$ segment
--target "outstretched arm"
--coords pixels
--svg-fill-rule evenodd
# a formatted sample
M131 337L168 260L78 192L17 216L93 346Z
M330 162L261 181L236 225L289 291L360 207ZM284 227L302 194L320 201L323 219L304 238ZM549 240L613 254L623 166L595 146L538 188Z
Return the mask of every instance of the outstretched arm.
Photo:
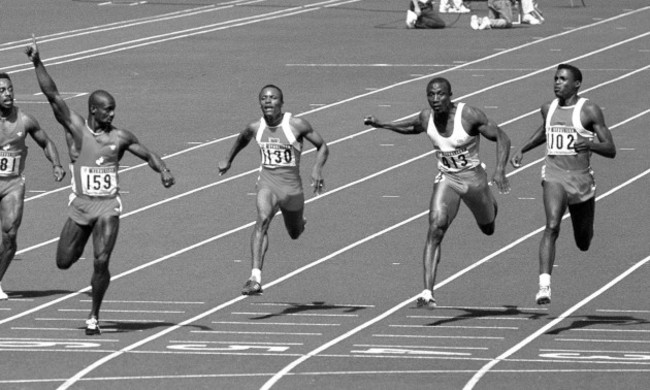
M53 172L55 180L59 182L65 177L65 171L60 162L58 151L55 145L47 135L41 128L38 122L30 114L23 113L24 117L23 118L27 133L29 133L34 140L43 150L46 157L53 165Z
M40 89L46 97L52 108L56 119L61 124L69 131L74 131L74 122L79 120L84 121L70 110L60 94L55 83L46 70L44 65L41 60L35 37L33 37L32 44L26 48L26 54L34 65L36 74Z
M228 155L226 159L219 161L218 166L219 175L223 175L229 170L234 159L240 151L246 147L249 143L253 137L255 133L253 124L250 124L239 134Z
M163 160L155 153L149 150L142 144L139 141L133 134L124 130L121 130L126 138L127 146L126 150L143 160L146 161L153 170L161 174L161 180L164 187L168 189L170 187L176 182L170 171L166 166Z
M419 115L396 122L382 122L371 115L364 117L364 124L372 127L387 129L402 134L419 134L426 130L424 124L428 117L427 110L423 110Z

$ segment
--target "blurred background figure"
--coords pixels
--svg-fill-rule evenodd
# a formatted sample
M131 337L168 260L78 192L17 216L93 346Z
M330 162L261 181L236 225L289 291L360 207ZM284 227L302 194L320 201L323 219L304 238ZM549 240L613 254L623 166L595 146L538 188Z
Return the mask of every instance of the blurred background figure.
M432 0L410 0L407 12L406 22L407 28L414 29L443 29L446 25L437 12L435 8Z

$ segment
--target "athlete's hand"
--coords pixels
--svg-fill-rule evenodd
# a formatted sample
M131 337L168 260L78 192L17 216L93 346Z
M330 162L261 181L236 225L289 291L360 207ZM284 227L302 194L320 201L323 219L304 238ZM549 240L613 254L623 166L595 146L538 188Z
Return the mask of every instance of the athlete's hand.
M322 194L322 192L324 189L324 180L319 175L317 176L313 176L311 185L314 189L314 193L318 195Z
M61 182L65 176L67 174L66 173L62 166L58 165L56 165L53 167L53 171L54 177L56 182Z
M490 184L495 184L500 194L506 194L510 193L511 189L508 178L507 177L504 173L504 172L499 171L494 173L494 175Z
M377 121L375 117L371 115L364 117L364 125L366 125L376 127L376 125Z
M586 152L590 151L591 147L590 142L587 140L580 138L574 143L574 148L577 153Z
M162 183L165 188L168 188L175 184L175 179L172 175L168 169L164 169L161 173L161 179Z
M34 34L32 34L32 44L25 49L25 52L28 57L32 63L40 59L38 48L36 43L36 39Z
M522 154L520 150L513 155L513 156L510 161L513 166L513 167L518 168L522 165L521 163L523 159L523 152Z
M224 174L230 169L231 165L227 160L223 160L218 162L218 171L220 176Z

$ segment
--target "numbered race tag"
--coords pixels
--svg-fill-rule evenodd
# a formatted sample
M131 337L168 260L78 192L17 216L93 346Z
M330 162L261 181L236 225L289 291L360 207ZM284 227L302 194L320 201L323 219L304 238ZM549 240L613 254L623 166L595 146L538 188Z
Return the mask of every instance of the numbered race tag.
M286 167L296 167L296 162L294 154L294 148L290 145L270 143L260 143L260 148L262 156L262 165L267 168Z
M107 196L115 194L118 188L117 171L117 167L90 167L82 166L81 169L82 193L89 196Z
M19 151L0 151L0 177L11 177L18 176L20 168L22 155Z
M436 151L437 157L440 163L444 166L445 170L452 171L460 170L466 167L469 163L468 157L469 153L467 149L461 148L456 150L449 152Z
M552 155L576 155L575 144L578 136L574 128L558 126L552 126L547 132L547 154Z

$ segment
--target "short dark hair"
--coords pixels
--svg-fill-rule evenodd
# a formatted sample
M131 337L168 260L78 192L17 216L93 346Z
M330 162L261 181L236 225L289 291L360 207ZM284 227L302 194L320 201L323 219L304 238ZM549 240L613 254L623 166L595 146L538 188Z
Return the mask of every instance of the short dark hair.
M280 101L283 102L283 91L277 86L273 84L268 84L261 88L260 93L265 89L269 88L273 88L277 90L279 92L280 96Z
M450 82L445 78L441 77L436 77L432 79L431 79L427 85L427 92L434 83L438 83L446 85L448 89L448 93L451 95L452 94L452 90Z
M11 83L11 79L9 75L5 72L0 72L0 79L6 79L10 81Z
M582 81L582 74L580 70L576 67L572 65L568 64L559 64L557 68L557 70L559 70L564 69L568 71L572 74L575 81L583 82Z

